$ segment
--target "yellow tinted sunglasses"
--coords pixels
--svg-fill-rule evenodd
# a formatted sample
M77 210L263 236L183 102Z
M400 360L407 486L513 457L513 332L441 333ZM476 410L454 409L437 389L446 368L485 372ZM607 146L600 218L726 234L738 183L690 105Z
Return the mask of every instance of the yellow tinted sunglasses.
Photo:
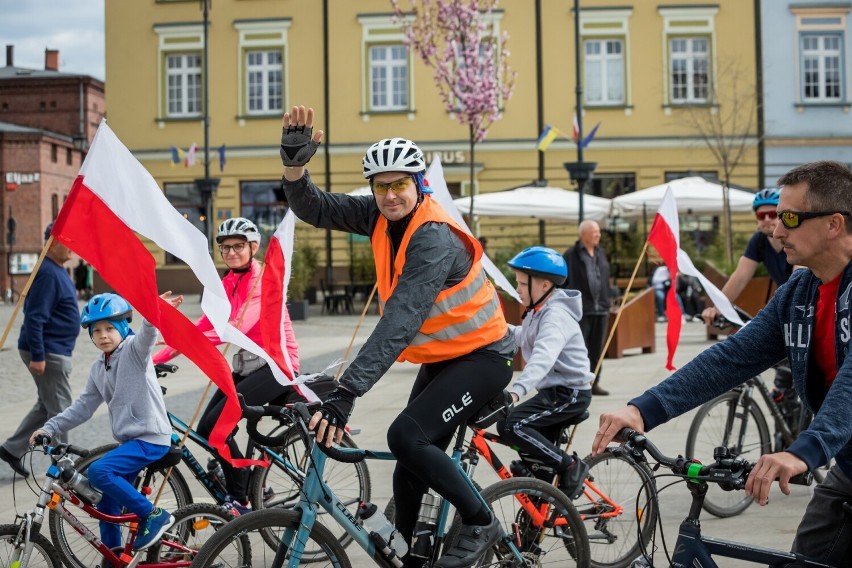
M411 180L410 175L387 183L377 182L371 183L374 194L383 196L387 194L390 189L396 194L399 194L406 190L409 186L409 180Z

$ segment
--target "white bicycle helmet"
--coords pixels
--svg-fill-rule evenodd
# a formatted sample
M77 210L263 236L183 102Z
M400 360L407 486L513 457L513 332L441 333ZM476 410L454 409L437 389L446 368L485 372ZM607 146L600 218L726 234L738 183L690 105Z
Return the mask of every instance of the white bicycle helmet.
M217 243L221 243L226 238L238 236L243 237L249 242L255 242L260 243L261 236L257 226L251 221L242 217L237 217L228 219L219 225L216 238Z
M372 145L368 150L363 159L363 176L368 179L379 173L388 172L407 172L416 173L424 171L426 167L423 153L413 141L402 138L391 138L381 140Z

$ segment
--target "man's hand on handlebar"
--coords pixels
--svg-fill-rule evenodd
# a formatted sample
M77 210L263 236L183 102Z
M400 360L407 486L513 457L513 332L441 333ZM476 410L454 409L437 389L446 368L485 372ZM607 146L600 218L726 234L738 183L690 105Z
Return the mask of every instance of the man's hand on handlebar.
M29 445L32 446L41 445L46 443L50 443L51 437L47 431L43 429L38 429L30 436L29 441Z
M605 451L610 442L614 440L620 431L624 428L629 428L640 433L644 433L644 422L638 409L634 406L629 405L614 412L605 413L600 416L600 427L594 438L592 449L592 455L596 456Z
M794 454L787 452L779 452L771 454L765 454L760 457L754 466L748 478L745 488L746 494L754 497L755 501L762 506L768 504L770 491L773 481L778 480L781 491L786 495L790 495L789 482L791 477L808 471L808 465Z

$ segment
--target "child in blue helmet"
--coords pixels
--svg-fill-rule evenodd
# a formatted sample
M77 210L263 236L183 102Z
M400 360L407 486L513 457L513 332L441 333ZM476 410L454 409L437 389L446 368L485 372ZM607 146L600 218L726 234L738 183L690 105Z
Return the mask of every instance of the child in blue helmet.
M498 422L497 429L503 439L518 447L521 452L554 469L560 476L559 487L573 500L582 494L584 480L590 467L575 455L568 455L557 446L554 439L563 423L572 423L587 410L591 401L591 388L594 376L590 371L588 354L579 325L582 314L582 302L580 291L558 288L567 280L568 270L564 257L554 250L541 246L524 249L507 264L515 270L518 292L527 309L521 325L509 327L514 331L516 344L527 364L509 389L515 403L535 389L535 395L513 409L505 419Z
M162 392L156 378L151 357L157 338L157 330L144 319L137 336L130 328L132 308L120 295L105 293L92 297L82 311L81 326L88 331L93 342L103 353L91 366L88 379L82 393L65 411L51 419L31 436L29 444L34 444L39 435L58 436L87 421L104 401L108 406L112 433L120 445L89 466L87 474L91 485L104 494L97 507L101 512L112 515L121 514L122 506L140 518L138 534L133 546L134 550L140 550L153 545L174 522L172 515L158 507L154 507L132 484L140 471L148 465L165 456L170 447L171 431ZM120 525L100 522L101 540L110 548L122 546ZM176 307L182 302L182 295L171 299L168 292L160 296Z

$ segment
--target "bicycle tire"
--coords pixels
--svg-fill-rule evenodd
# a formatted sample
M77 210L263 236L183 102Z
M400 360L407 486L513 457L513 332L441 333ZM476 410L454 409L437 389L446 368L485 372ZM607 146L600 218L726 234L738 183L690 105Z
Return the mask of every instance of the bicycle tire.
M570 567L585 568L590 566L589 544L585 527L575 507L562 491L544 481L527 477L517 477L499 481L484 489L481 495L508 534L521 543L520 549L525 563L521 566L558 567ZM533 526L517 495L524 495L537 504L548 503L548 519L564 519L564 523L542 530ZM511 555L499 541L484 557L472 565L479 567L496 565L503 566L512 566ZM461 529L461 518L457 514L445 538L443 552L447 551L454 543Z
M193 561L205 543L229 522L236 518L229 510L217 505L206 503L194 503L173 512L175 523L163 536L160 542L148 549L147 562L161 564ZM251 566L251 548L248 536L233 539L234 550L231 555L243 566Z
M88 568L98 563L102 557L74 528L69 526L56 510L51 509L47 518L52 542L60 554L67 568ZM192 503L192 494L183 476L178 469L174 468L169 478L168 489L164 491L157 505L173 512ZM117 442L92 449L87 457L78 458L75 463L75 469L85 475L89 465L116 447ZM100 535L99 521L85 514L75 515L80 522L85 525L96 535ZM152 486L159 487L157 480L163 474L155 473ZM127 538L126 528L122 528L122 539ZM137 484L145 472L144 468L137 478Z
M30 540L33 545L28 567L37 568L62 568L62 560L58 551L44 535L37 533L30 535ZM0 526L0 566L7 567L18 565L19 560L15 543L22 528L22 525L9 524Z
M587 485L581 497L573 502L585 524L589 540L590 564L593 568L624 568L638 557L651 540L658 513L652 497L656 491L656 484L649 466L644 463L639 463L621 454L615 454L609 449L596 457L588 456L583 460L590 466L589 477L592 486L601 492L603 496ZM614 512L613 503L623 509L621 515L610 517L601 516Z
M240 566L230 560L230 556L222 553L230 548L234 539L246 537L250 540L252 554L252 566L270 566L277 550L268 546L259 532L265 530L272 530L277 534L298 529L300 522L300 514L294 510L277 507L252 512L241 516L227 524L224 528L211 537L192 563L191 568L229 568ZM309 541L304 546L321 551L323 559L313 562L318 567L351 568L351 563L339 541L330 531L320 524L315 524L310 532ZM295 532L291 532L291 538L295 538ZM285 565L290 556L285 556Z
M714 448L720 446L726 446L734 457L743 458L753 463L763 454L771 452L772 441L766 419L755 398L752 396L748 417L744 416L741 403L742 394L737 391L729 391L701 406L693 419L688 433L686 447L686 457L707 461L712 457ZM703 505L703 509L716 517L725 518L738 515L750 506L753 500L743 492L723 490L715 484L710 484ZM740 430L745 417L746 439L742 445L731 440Z
M249 497L254 511L274 507L292 508L298 503L300 496L300 488L287 474L282 464L272 461L269 468L254 468L249 483ZM366 461L351 463L344 463L328 459L325 464L324 481L347 507L358 503L371 501L371 480ZM283 450L272 448L277 453L288 456L291 463L304 475L308 457L301 437L295 429L291 429ZM352 537L329 516L325 510L318 509L317 523L322 524L335 536L344 548L352 542ZM344 448L358 448L349 435L345 434L340 445ZM262 531L269 546L276 547L279 539L267 531ZM264 500L263 491L267 485L275 492L271 499ZM269 434L272 435L290 425L281 425Z

